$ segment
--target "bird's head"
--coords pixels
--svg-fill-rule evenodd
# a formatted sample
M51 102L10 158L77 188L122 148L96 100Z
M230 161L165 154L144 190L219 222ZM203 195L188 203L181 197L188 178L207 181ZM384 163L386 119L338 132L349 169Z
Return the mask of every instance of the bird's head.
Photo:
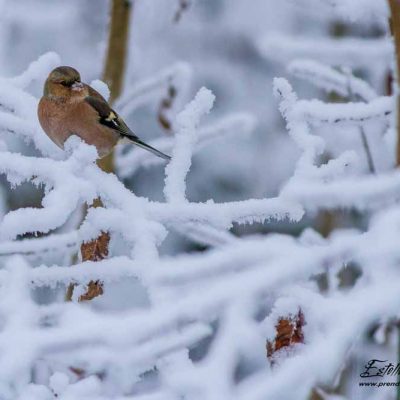
M61 66L54 69L49 75L45 83L44 88L44 96L67 97L78 93L83 90L84 86L81 82L80 74L77 70L71 67L67 66Z

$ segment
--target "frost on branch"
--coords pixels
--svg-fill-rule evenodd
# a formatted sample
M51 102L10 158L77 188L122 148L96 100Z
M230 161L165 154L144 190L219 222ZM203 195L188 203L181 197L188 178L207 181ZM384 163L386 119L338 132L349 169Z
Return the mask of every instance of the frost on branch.
M376 68L384 68L390 65L390 56L393 50L390 40L386 38L374 39L349 38L341 39L306 37L293 37L280 34L270 33L259 41L258 46L261 55L266 58L272 58L282 62L286 62L301 58L306 58L321 62L333 66L342 65L356 67L363 67L367 69L372 69L373 67L370 62L373 58L377 63Z
M154 105L153 123L169 87L177 88L172 101L161 110L172 132L155 139L150 143L173 157L169 165L137 148L121 146L116 156L119 177L102 172L97 166L95 149L72 137L65 153L57 150L38 127L35 112L38 98L31 94L31 83L44 80L49 70L61 62L56 54L43 55L18 77L0 79L0 171L5 180L0 193L0 399L57 399L220 400L308 399L312 390L321 387L332 393L348 369L357 371L360 360L377 346L369 332L398 318L400 303L398 240L400 233L400 173L393 167L394 97L385 95L374 79L393 63L392 47L387 38L363 39L280 37L259 40L261 54L286 62L281 69L320 89L317 99L305 94L296 82L277 77L273 83L276 103L287 129L279 133L285 145L274 156L261 145L265 127L253 114L230 105L223 96L217 98L228 111L212 110L214 94L203 88L187 104L191 66L176 62L156 73L127 87L116 108L126 119L142 105ZM212 168L251 165L251 196L232 195L232 201L220 201L213 191L207 201L195 201L188 183L202 190L206 174L195 182L191 170L204 168L204 158ZM39 206L8 208L2 193L29 182L45 190ZM297 163L278 190L270 196L260 182L268 182L286 161L290 141L297 149ZM340 211L343 222L325 238L311 226L312 219L320 210ZM164 248L173 230L202 246L200 251L168 253ZM221 159L203 157L217 145L226 148L235 141L244 147L252 139L260 151L220 153ZM165 174L164 201L142 195L141 181L152 187L160 185L152 174ZM359 129L364 129L377 167L375 175L369 171ZM73 223L80 208L100 197L105 207L90 209L82 224ZM354 8L349 2L317 0L324 7ZM61 297L69 284L78 288L72 302L64 302ZM394 354L393 336L378 345L389 354ZM263 113L271 111L265 95L255 100ZM15 146L19 140L34 144L37 154ZM107 89L101 81L94 81L94 87L107 97ZM276 221L287 222L282 234L274 232ZM360 0L368 13L377 8L370 1ZM84 249L82 261L73 256L81 245ZM271 157L269 168L261 168L259 162ZM244 53L258 60L252 45ZM335 102L324 93L335 93L341 100ZM240 225L251 225L252 234L245 233ZM302 4L315 4L316 0L302 0ZM358 273L346 280L352 269ZM355 66L353 74L345 65Z
M172 263L165 269L159 256L158 249L168 232L166 228L170 226L212 246L233 246L237 239L226 230L233 224L274 219L300 219L303 210L297 205L272 199L247 200L228 203L192 203L185 201L185 179L191 163L191 158L200 118L211 109L215 97L204 88L178 116L175 144L168 138L168 143L172 148L173 160L167 172L166 189L168 203L151 202L147 199L137 197L114 176L103 173L95 164L96 154L94 149L72 137L59 159L23 155L4 148L0 162L0 170L13 187L29 180L46 188L41 208L22 208L7 212L0 224L0 251L3 256L19 254L43 264L33 269L27 267L26 261L11 258L8 265L20 263L26 266L18 272L23 278L13 279L14 269L0 270L1 290L13 292L18 299L19 306L25 307L33 317L23 330L30 335L29 354L19 368L18 376L26 376L21 389L13 389L17 370L0 372L5 389L30 396L29 378L31 369L41 368L35 364L38 357L49 372L49 386L42 392L73 393L77 388L73 375L64 376L70 369L86 371L86 375L101 376L115 368L129 371L136 364L131 386L144 373L173 355L176 351L195 346L211 334L210 325L212 320L200 316L209 314L210 306L214 303L199 305L199 320L194 322L191 313L196 307L194 297L182 303L165 301L173 293L162 282L164 272L172 268L180 268L187 263L202 264L195 257L183 260L181 264ZM82 295L81 300L93 297L93 286L96 286L96 294L104 288L106 294L108 284L129 278L141 279L152 299L150 314L139 311L129 312L128 319L118 326L118 318L107 319L91 310L74 304L57 303L41 309L29 299L29 290L45 286L53 288L72 284L84 287L90 282L86 295ZM201 129L202 142L211 145L214 137L230 134L234 127L249 133L254 125L254 117L244 113L238 113ZM77 230L63 233L54 233L64 226L76 209L98 197L102 198L105 208L90 209L84 222ZM107 260L94 239L106 231L128 249L125 255L110 254ZM0 354L0 363L7 364L11 356L26 340L25 335L17 335L11 323L4 331L10 351ZM129 343L126 362L122 363L112 357L120 340ZM86 243L82 262L70 267L68 259L82 243ZM5 293L0 311L4 317L13 310L6 303L12 298ZM22 131L23 139L36 141L36 131ZM15 239L33 233L48 234L39 238ZM83 354L96 342L97 349L90 350L95 357L87 357ZM37 124L32 112L24 121L28 124ZM50 252L60 263L45 263ZM217 268L225 251L214 255ZM118 333L118 340L111 339L110 326ZM174 303L178 306L171 313L164 306ZM95 391L106 382L97 381L91 389ZM40 131L44 149L50 144ZM11 107L3 112L11 117L15 111ZM117 386L129 375L121 374ZM96 262L89 261L99 257L103 260ZM190 272L203 273L189 267ZM71 347L85 351L71 351ZM248 257L243 253L243 264ZM21 134L17 125L16 134ZM23 79L28 81L27 72Z
M197 140L197 135L196 130L202 116L210 111L213 105L215 97L207 88L201 88L194 99L177 117L177 131L175 135L175 144L172 155L172 159L166 168L166 177L164 193L168 202L174 201L179 202L185 201L185 180L190 168L193 148Z
M333 68L312 60L295 60L289 64L288 69L293 75L321 88L328 92L333 92L345 97L351 97L352 94L367 102L378 97L376 93L368 83L360 79L353 76L350 76L342 71Z

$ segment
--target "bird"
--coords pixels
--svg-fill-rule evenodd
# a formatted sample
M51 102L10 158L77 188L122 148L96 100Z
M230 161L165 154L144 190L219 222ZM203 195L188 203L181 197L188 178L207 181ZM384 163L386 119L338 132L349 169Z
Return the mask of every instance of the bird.
M75 68L68 66L59 66L51 71L45 82L42 96L38 105L38 117L41 127L51 140L62 149L70 136L76 135L88 144L96 147L100 159L109 154L120 139L127 139L136 145L166 160L170 160L172 158L142 141L139 137L135 135L116 111L112 109L103 96L90 86L82 82L80 74Z

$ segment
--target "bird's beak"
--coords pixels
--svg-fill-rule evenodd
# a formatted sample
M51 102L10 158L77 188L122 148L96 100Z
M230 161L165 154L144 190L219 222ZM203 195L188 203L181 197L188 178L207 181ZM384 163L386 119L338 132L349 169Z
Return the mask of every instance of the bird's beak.
M75 82L74 84L73 82L72 88L71 86L72 90L78 91L82 90L84 86L83 87L83 83L79 82Z

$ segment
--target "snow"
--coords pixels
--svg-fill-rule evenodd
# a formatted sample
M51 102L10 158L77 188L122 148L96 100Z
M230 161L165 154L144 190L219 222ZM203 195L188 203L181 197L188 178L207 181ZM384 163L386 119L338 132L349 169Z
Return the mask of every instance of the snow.
M197 140L197 134L196 130L202 116L210 112L214 102L215 98L211 91L205 88L201 88L192 102L187 105L181 113L177 117L177 130L175 134L175 144L173 150L171 162L166 166L166 174L164 194L168 202L173 201L177 203L186 201L185 192L185 180L190 168L193 148Z
M387 38L372 39L354 38L338 39L324 38L302 37L297 39L292 37L276 33L270 33L259 41L258 48L261 55L266 58L287 62L301 57L318 61L334 66L344 66L372 68L370 60L375 60L376 64L373 68L380 67L386 67L390 65L390 55L393 50L392 42Z
M7 80L13 85L18 88L24 89L28 87L30 83L36 80L43 81L51 71L54 68L60 65L61 61L60 56L53 52L49 52L39 57L36 61L32 61L25 71L21 75Z
M106 83L98 79L94 80L90 83L90 86L96 90L107 100L108 100L110 95L110 91Z
M341 71L312 60L303 60L293 60L288 66L288 71L295 76L307 81L310 83L327 91L336 93L344 97L349 97L351 93L365 101L370 101L378 97L376 93L368 83L351 75L346 74L345 71Z
M221 10L202 2L188 7L172 35L158 19L172 12L166 1L136 3L133 37L144 47L133 46L134 68L128 67L124 93L113 107L144 136L156 126L154 109L172 85L178 94L167 115L172 121L171 131L148 142L173 157L169 163L133 147L120 146L115 154L117 173L106 173L98 167L96 150L73 135L63 151L55 147L39 127L36 112L43 82L51 69L67 61L53 52L45 53L15 77L0 78L0 247L0 399L65 400L222 400L307 399L314 388L326 399L341 379L358 386L358 366L378 351L392 359L396 348L392 321L397 320L400 308L398 255L400 228L400 171L394 168L396 98L376 84L393 63L393 47L387 37L334 39L325 35L331 15L323 15L316 23L319 31L307 30L308 39L292 30L300 11L273 2L255 1L253 6L234 1L220 3ZM387 8L382 1L303 0L301 4L318 4L332 13L367 26L372 18L387 18ZM274 340L278 320L295 316L300 309L305 316L304 342L278 352L272 366L266 356L265 340ZM42 6L32 14L32 26L26 22L29 17L14 11L0 30L0 53L8 48L3 36L9 25L56 32L59 22L65 30L71 22L57 16L62 5L51 5L45 19L49 26L40 26ZM92 86L108 99L110 92L94 66L100 64L78 32L70 29L71 37L81 39L79 54ZM109 257L97 262L83 261L76 255L81 244L97 238L101 232L110 232ZM105 295L87 303L76 301L90 281L102 281ZM359 130L365 133L377 167L375 173L369 172ZM322 232L313 217L334 214L331 232ZM189 62L179 61L186 44L199 56ZM157 48L146 42L146 31L157 28ZM75 1L65 10L80 10L93 11L92 6ZM77 285L72 301L64 302L65 288L71 284ZM340 384L342 398L358 398L349 389ZM35 203L22 189L28 184L39 200ZM272 68L276 71L272 92L266 92ZM224 7L239 21L233 30ZM84 209L100 197L104 207ZM352 284L341 277L356 268ZM272 33L283 20L289 25L277 34ZM0 75L8 76L3 65L7 58L1 58ZM362 394L368 400L383 392ZM190 86L202 87L193 97ZM270 190L271 181L276 179L276 192ZM258 16L264 23L257 27L254 21ZM291 83L285 72L299 79ZM227 63L214 58L223 53ZM197 43L200 34L209 41ZM153 54L155 65L145 60ZM323 91L307 90L309 84ZM318 280L325 277L325 288ZM189 36L178 40L182 32Z

